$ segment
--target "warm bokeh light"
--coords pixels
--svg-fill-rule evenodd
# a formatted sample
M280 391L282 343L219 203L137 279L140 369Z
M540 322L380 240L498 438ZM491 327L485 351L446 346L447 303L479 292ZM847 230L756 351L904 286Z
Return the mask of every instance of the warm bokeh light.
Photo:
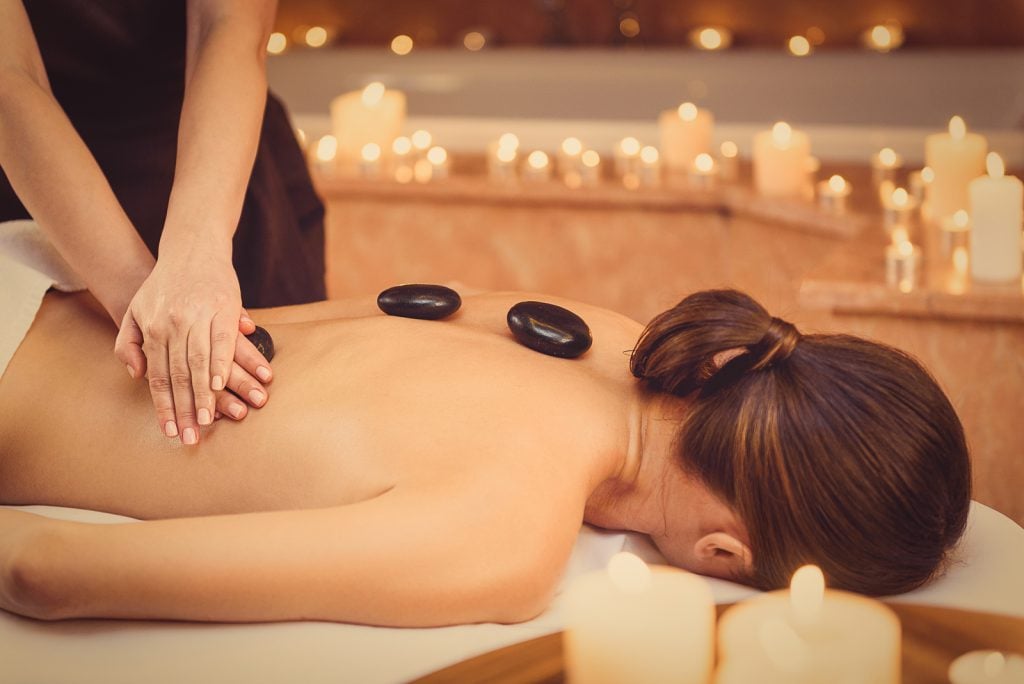
M390 48L393 53L397 55L402 56L409 54L412 50L414 46L413 39L409 36L401 33L393 38L390 44Z
M698 109L694 103L690 102L684 102L676 109L679 117L682 121L691 122L697 118L698 113Z
M498 140L499 148L506 148L514 150L518 149L520 142L518 138L515 134L509 132L501 135Z
M887 167L892 167L896 165L897 161L897 156L895 152L892 148L886 147L880 150L878 154L878 158L881 165Z
M923 182L927 184L933 182L935 178L935 174L933 168L926 166L921 169L921 178Z
M811 26L806 30L806 35L812 46L820 46L825 42L826 36L823 30L817 26Z
M316 158L322 162L327 162L333 160L337 153L338 142L334 135L326 135L318 140L316 148Z
M392 150L396 155L403 156L409 154L412 149L412 142L408 136L400 136L395 138L392 144Z
M772 139L776 146L781 147L785 147L790 144L792 137L792 129L790 125L782 120L773 125L771 133Z
M631 136L624 138L620 141L619 146L622 153L628 156L635 156L639 153L641 145L637 138Z
M949 134L956 140L960 140L964 138L967 130L965 121L961 116L956 115L950 118L948 126Z
M952 219L952 224L955 229L960 230L966 230L969 223L969 215L966 210L960 209L953 214Z
M427 131L422 129L414 131L411 137L411 142L416 149L422 151L430 147L433 139L431 134Z
M362 90L361 99L363 104L368 107L375 107L380 103L385 93L386 89L383 83L379 82L371 82Z
M908 257L912 255L914 250L914 245L908 240L904 239L896 243L896 249L898 254L902 257Z
M516 147L504 147L499 145L499 147L496 153L496 158L503 163L510 163L514 161L517 155Z
M582 153L582 143L577 137L569 137L564 139L561 145L561 149L564 154L568 156L576 156Z
M581 154L581 162L585 167L592 168L597 167L600 163L600 155L594 150L587 150Z
M905 208L909 202L909 193L905 188L899 187L892 192L891 198L893 206L897 208Z
M633 38L640 34L640 25L638 19L632 16L628 16L621 19L619 23L619 31L624 37Z
M887 52L899 48L903 43L904 38L902 27L898 22L888 22L885 24L881 24L873 26L863 33L863 42L867 48L880 52Z
M816 622L820 616L824 599L825 583L823 574L819 567L814 565L804 565L796 570L791 580L790 589L790 605L795 618L799 623L806 624Z
M810 42L806 37L798 35L790 38L788 42L788 47L789 51L792 55L801 57L809 55L811 51L811 46Z
M739 152L737 144L735 142L727 140L721 143L720 149L721 155L725 158L733 158L737 157Z
M708 26L695 29L690 33L690 43L701 50L716 50L728 48L732 41L732 35L729 30L719 26Z
M379 160L381 156L381 149L379 145L371 142L364 145L361 150L361 158L367 162L374 162Z
M988 176L995 178L999 178L1003 176L1005 172L1005 165L999 154L995 152L989 152L986 157L986 168Z
M463 44L466 49L474 52L483 49L486 45L486 38L480 31L471 31L466 33L463 39Z
M267 52L271 54L276 55L283 53L287 47L287 39L284 33L275 32L270 34L267 45Z
M846 190L847 184L846 180L840 175L836 174L831 176L828 181L828 186L834 193L839 194L843 193Z
M607 565L607 572L613 586L625 593L642 593L650 588L652 581L650 569L644 561L634 554L623 551L612 556Z
M544 151L536 150L529 154L527 162L533 169L542 169L549 164L549 160L548 156Z
M320 26L313 26L306 31L305 36L305 42L309 47L318 48L326 44L328 35L326 29Z
M447 151L442 147L438 146L434 146L429 149L426 156L429 161L436 166L445 163L448 157Z
M694 167L699 173L710 173L714 167L714 161L710 154L705 153L701 153L695 156Z
M659 159L659 152L654 146L644 146L640 152L641 161L645 164L650 165L656 164Z

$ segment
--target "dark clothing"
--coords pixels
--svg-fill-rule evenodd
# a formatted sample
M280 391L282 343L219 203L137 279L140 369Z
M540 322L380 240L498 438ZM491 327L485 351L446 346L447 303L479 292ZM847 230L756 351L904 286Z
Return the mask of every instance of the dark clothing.
M185 2L181 0L26 0L25 4L55 96L103 170L117 198L151 251L156 254L173 180L179 119L184 93L185 53ZM307 168L282 104L269 93L259 144L234 241L233 257L245 307L264 307L325 299L323 205L314 192ZM0 172L0 221L29 217L4 175Z

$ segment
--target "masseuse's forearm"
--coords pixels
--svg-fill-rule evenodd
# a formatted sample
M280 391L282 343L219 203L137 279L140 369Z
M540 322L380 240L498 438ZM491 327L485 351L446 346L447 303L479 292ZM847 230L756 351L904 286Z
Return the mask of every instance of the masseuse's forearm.
M249 11L218 12L197 2L198 7L190 5L186 88L180 123L175 177L160 247L160 255L186 256L198 253L226 257L230 255L232 237L237 225L257 148L266 96L265 47L272 17Z
M119 323L133 295L152 269L153 258L121 207L100 168L45 84L26 71L13 67L0 67L0 163L17 195L48 238L79 275L115 321Z

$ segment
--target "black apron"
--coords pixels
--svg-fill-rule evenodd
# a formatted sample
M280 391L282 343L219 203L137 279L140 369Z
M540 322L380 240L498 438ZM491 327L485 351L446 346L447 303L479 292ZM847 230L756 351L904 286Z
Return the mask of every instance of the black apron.
M126 213L150 249L156 255L173 179L179 118L184 94L185 48L185 1L179 0L26 0L25 4L55 96L99 164ZM245 307L267 307L325 299L323 205L314 191L307 168L282 104L268 93L259 145L234 241L233 257ZM0 221L30 217L0 168Z

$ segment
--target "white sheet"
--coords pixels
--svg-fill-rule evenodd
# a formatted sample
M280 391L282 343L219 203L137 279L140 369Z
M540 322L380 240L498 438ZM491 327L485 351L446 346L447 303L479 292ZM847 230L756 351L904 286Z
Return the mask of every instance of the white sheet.
M277 682L398 682L410 680L483 652L559 630L563 626L558 598L548 612L535 620L518 625L472 625L432 629L395 629L324 623L285 623L254 625L212 625L185 623L84 620L44 624L0 611L0 683L61 682L67 684L92 683L245 682L255 684ZM928 587L893 599L1024 616L1024 531L1006 517L976 502L972 507L970 523L955 564L946 575ZM562 584L581 573L602 567L613 553L626 548L650 560L658 561L657 551L642 536L605 532L583 527ZM34 506L21 509L60 518L97 522L115 522L123 518L97 512ZM710 580L717 602L731 602L752 594L753 590L723 581Z

